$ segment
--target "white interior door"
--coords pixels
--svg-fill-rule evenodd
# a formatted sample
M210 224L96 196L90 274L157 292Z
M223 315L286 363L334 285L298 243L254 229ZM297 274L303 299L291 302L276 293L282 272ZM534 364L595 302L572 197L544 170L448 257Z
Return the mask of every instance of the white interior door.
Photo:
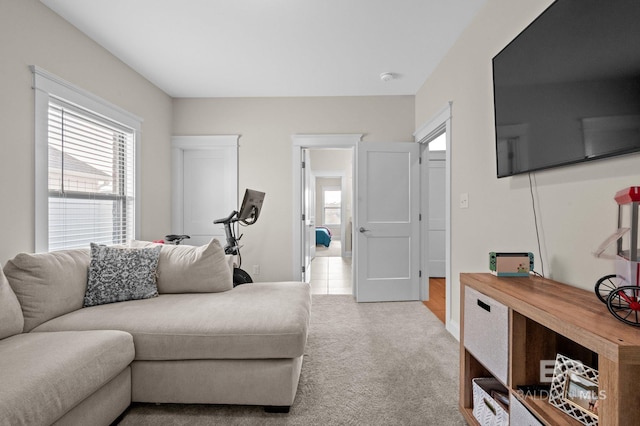
M445 248L446 220L446 199L445 195L446 165L445 151L430 152L428 164L429 181L428 200L428 235L427 239L428 243L428 275L431 277L445 277L446 273L446 252Z
M304 282L310 282L311 272L311 262L315 254L315 185L315 178L311 171L311 158L309 149L302 150L304 168L302 171L303 204L302 208L303 214L302 222L303 248L303 265L302 278Z
M205 245L213 238L217 238L224 247L226 239L223 226L213 224L213 220L225 217L238 208L237 137L219 136L177 136L172 139L172 189L173 193L172 226L172 233L190 235L190 239L182 243L192 245Z
M309 176L309 186L308 190L309 192L309 212L310 222L308 228L308 243L310 251L309 267L311 267L311 261L315 258L316 252L316 247L315 228L317 224L317 206L316 202L317 198L317 192L316 177L313 171L310 169Z
M419 211L420 196L419 185L419 145L415 143L362 143L358 145L357 166L357 219L355 233L357 240L356 260L357 278L356 295L358 302L414 300L419 300L419 256L420 244Z

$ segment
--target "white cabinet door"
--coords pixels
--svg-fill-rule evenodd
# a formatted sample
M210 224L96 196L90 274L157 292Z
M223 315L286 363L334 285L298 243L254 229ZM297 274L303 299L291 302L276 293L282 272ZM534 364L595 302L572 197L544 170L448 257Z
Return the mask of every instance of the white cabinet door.
M362 143L358 145L357 166L357 223L355 231L357 242L356 252L357 286L356 294L358 302L415 300L419 300L419 256L420 244L419 211L420 198L419 185L419 145L415 143Z
M182 244L203 245L216 237L224 247L226 240L223 225L214 225L213 221L227 216L234 210L238 209L238 186L237 141L224 136L179 136L172 139L172 157L173 167L172 172L173 206L172 233L185 234L190 235L191 239L185 240Z

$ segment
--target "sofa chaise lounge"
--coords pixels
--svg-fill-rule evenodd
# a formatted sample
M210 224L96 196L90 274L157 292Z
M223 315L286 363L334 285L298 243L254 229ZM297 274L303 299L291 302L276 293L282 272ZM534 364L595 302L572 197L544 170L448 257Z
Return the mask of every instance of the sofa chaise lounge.
M169 246L161 247L157 268L158 296L84 307L93 254L86 250L69 250L38 254L20 254L8 262L0 278L0 425L111 424L132 402L264 405L268 409L288 411L297 391L309 324L311 299L309 285L300 282L257 283L233 287L228 263L218 242L203 247Z

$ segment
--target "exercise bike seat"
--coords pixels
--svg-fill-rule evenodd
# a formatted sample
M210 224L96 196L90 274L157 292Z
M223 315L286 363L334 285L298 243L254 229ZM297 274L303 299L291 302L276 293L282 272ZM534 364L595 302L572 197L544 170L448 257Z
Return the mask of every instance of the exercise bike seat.
M166 235L164 239L168 242L180 241L184 239L190 239L190 236L188 235L183 235L169 234L171 235Z

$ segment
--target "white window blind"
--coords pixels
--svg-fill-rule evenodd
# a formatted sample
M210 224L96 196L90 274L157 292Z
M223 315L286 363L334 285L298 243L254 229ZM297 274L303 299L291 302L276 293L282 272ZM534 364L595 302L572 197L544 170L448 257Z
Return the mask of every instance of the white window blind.
M48 230L49 251L73 248L88 247L90 242L105 244L120 244L134 238L135 220L135 131L91 112L54 98L49 98L48 118Z

